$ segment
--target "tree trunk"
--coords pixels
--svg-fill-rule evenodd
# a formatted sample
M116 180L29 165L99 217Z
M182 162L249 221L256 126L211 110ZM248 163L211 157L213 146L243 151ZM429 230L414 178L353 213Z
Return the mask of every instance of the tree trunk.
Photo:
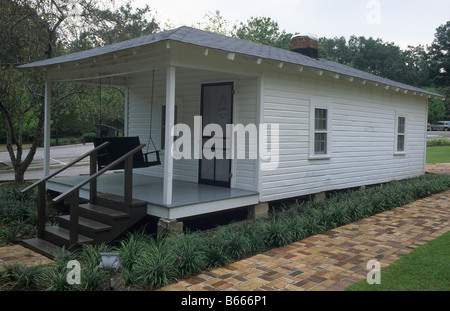
M31 163L33 159L36 152L37 148L38 141L42 138L44 123L44 107L43 103L39 112L39 121L37 126L32 144L28 153L26 157L22 161L22 137L18 139L16 135L9 111L5 108L2 102L0 100L0 111L4 118L5 123L6 135L6 146L10 156L15 175L15 183L24 183L24 175L27 169ZM16 145L17 149L17 153L14 153L13 145ZM19 123L23 122L23 118L19 118ZM19 124L19 128L23 126L23 124ZM20 132L20 137L22 134Z

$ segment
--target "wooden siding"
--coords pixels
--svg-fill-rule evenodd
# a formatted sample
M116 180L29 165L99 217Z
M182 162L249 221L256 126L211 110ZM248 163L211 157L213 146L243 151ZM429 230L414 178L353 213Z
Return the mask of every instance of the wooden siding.
M236 92L234 100L234 123L241 123L245 125L249 123L256 123L256 91L257 87L256 78L239 78L228 74L176 67L176 98L175 102L177 113L177 122L186 124L190 127L192 139L194 135L194 116L200 115L201 90L201 84L205 83L224 82L230 81L234 82ZM148 144L152 79L152 71L133 75L128 78L129 90L128 118L129 136L138 135L142 143ZM165 70L156 70L155 75L152 126L152 138L157 148L161 147L161 134L162 108L165 103ZM256 160L235 160L232 166L233 170L232 188L251 190L256 190ZM193 182L198 182L198 160L194 158L194 145L192 141L191 147L192 159L186 159L174 160L174 179ZM141 174L159 177L163 177L163 166L137 170ZM163 159L164 150L161 152L161 159Z
M424 174L424 162L426 119L426 99L398 94L361 86L357 84L338 81L319 81L313 78L301 78L269 72L264 77L264 123L278 123L280 127L280 142L279 147L280 159L278 170L262 171L260 201L269 201L332 190L372 184ZM310 129L313 123L310 119L310 110L317 106L326 106L329 110L329 123L330 157L326 159L310 159ZM394 151L396 118L399 114L406 117L407 132L406 137L406 154L397 156Z
M234 124L241 124L245 126L251 124L257 125L257 95L257 78L239 78L236 82L235 87L236 91L234 109ZM257 159L250 159L248 151L252 148L257 148L257 142L255 146L247 137L246 142L246 151L245 155L246 159L236 159L232 174L235 175L233 188L248 190L257 190Z
M193 117L200 114L201 84L206 83L233 81L235 86L233 122L245 125L252 123L257 124L260 119L265 123L276 123L280 125L279 164L277 170L258 171L256 160L233 160L231 188L260 191L260 201L269 201L316 193L323 191L373 184L424 174L425 155L426 97L412 96L370 85L318 76L311 73L293 74L264 70L261 80L255 77L259 74L254 72L252 77L195 69L176 67L176 93L177 121L188 125L193 130ZM129 76L129 135L139 135L143 144L148 142L152 76L152 71ZM311 159L311 125L310 111L319 105L329 108L329 123L330 157L326 159ZM155 90L152 126L152 136L156 146L160 147L161 109L165 102L165 70L155 71ZM174 160L174 179L193 182L198 181L198 160ZM395 154L395 129L396 119L399 115L406 116L406 153L402 155ZM144 174L161 177L163 173L162 166L139 171ZM262 98L263 112L259 118L259 98Z

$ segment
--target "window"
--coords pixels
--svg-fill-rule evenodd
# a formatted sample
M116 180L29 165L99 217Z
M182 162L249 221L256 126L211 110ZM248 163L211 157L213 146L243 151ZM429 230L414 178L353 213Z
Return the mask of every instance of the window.
M309 154L308 156L309 160L326 160L331 158L332 125L332 103L324 99L320 99L320 102L315 103L310 101L309 120Z
M328 152L327 148L328 142L328 110L320 108L315 108L314 115L314 155L326 155Z
M398 117L397 124L397 138L396 151L399 152L404 152L405 150L405 144L406 138L405 140L406 132L406 118L404 117Z

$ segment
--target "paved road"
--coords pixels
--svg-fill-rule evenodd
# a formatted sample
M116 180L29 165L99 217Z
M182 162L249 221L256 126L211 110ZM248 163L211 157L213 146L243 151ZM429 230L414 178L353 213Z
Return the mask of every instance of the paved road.
M51 147L51 159L50 163L51 167L51 172L70 162L73 159L83 154L94 147L92 143L87 143L85 144L80 144L60 146ZM39 179L43 177L44 149L39 147L38 149L32 163L27 171L25 175L25 179ZM0 152L0 181L10 180L14 180L14 173L12 169L10 158L8 152ZM89 173L88 163L89 159L87 158L77 166L69 169L63 172L60 176L72 176ZM427 139L444 138L450 138L450 131L427 131ZM28 151L24 150L24 157ZM9 167L9 169L4 169L5 165Z
M80 144L59 146L51 147L50 160L51 172L67 164L72 160L93 148L93 143L87 143L85 144ZM44 148L38 148L31 164L25 174L25 179L38 179L43 177L44 155ZM10 180L14 180L14 173L12 169L11 161L8 152L0 152L0 163L2 164L0 168L0 181ZM89 170L88 166L89 162L89 158L87 157L76 166L65 171L58 176L71 176L83 174L87 174ZM29 150L24 150L24 157L25 157ZM6 165L9 168L5 168Z
M427 134L427 139L445 138L450 138L450 131L428 131Z

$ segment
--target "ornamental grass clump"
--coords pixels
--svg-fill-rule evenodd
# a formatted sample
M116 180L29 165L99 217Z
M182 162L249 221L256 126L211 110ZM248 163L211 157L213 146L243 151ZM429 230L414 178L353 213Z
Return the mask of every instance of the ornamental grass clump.
M9 185L0 187L0 222L4 223L15 222L22 222L30 224L35 225L37 220L36 197L35 193L31 192L24 194L21 193L21 189L22 187L14 185Z
M205 249L205 255L206 265L207 269L212 269L223 266L229 264L232 260L231 256L225 251L225 247L221 240L217 236L213 236L209 237Z
M138 261L133 266L131 273L134 280L141 285L146 286L152 289L159 288L169 284L170 281L176 277L177 273L175 265L175 259L171 250L170 243L167 242L165 237L159 237L155 239L149 239L146 243L145 248Z
M92 291L104 289L108 282L108 272L104 270L100 269L99 265L101 261L100 253L106 252L105 253L111 252L114 250L105 244L95 245L87 244L83 244L82 248L79 252L77 257L80 263L81 269L81 276L82 276L80 285L82 289L88 291Z
M196 232L188 232L185 234L177 234L169 238L170 239L171 249L175 262L175 267L180 275L184 277L188 277L203 270L207 267L207 262L205 245L207 245L207 237Z
M221 241L222 247L226 255L235 260L241 259L241 258L250 253L251 247L249 236L243 234L239 227L234 224L233 225L227 226L222 227L218 230L217 235L218 240Z
M20 263L14 263L10 264L5 264L3 268L4 270L2 277L3 280L6 281L7 285L12 287L13 290L24 290L28 291L37 290L45 284L46 276L48 274L48 270L47 266L42 265L30 266L26 266Z
M271 221L266 222L265 231L262 237L269 248L275 247L280 247L294 242L295 235L290 226L290 218L285 214L280 215L276 215Z

